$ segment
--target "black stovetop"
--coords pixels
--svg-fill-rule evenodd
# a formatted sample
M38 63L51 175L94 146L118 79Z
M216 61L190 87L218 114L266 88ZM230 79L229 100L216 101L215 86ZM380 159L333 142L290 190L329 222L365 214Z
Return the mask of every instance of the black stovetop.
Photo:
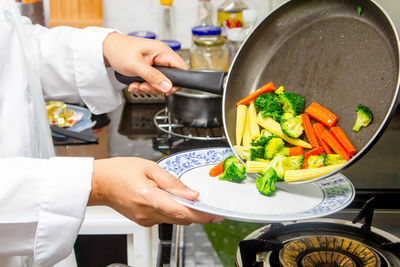
M398 108L388 127L382 136L370 151L357 162L347 169L343 171L344 175L349 178L355 187L356 191L356 195L354 200L346 209L360 209L368 199L375 197L375 209L400 209L400 164L400 109ZM153 160L157 160L164 156L178 152L197 148L210 147L229 146L227 142L223 140L215 141L204 141L187 139L169 135L156 128L152 123L153 117L160 109L164 108L163 104L158 103L156 104L125 104L122 111L119 111L111 117L122 119L117 123L111 123L111 130L110 141L111 146L131 147L136 148L135 156L141 156ZM159 252L159 266L169 261L169 253L171 245L172 225L164 224L159 226L159 236L161 241ZM146 148L152 147L153 151L148 152L141 154L137 149L147 142ZM117 149L113 150L110 156L127 156L125 151L121 152Z

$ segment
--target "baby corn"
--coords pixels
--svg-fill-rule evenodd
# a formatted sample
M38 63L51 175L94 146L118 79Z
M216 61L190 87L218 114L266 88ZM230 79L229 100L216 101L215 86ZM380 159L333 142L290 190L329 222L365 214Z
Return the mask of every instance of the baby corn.
M294 139L289 137L285 134L282 132L280 124L274 120L270 117L263 118L260 112L257 117L257 120L258 124L272 133L277 135L281 138L287 142L296 146L298 146L306 148L312 148L312 146L308 143L300 139Z
M284 181L288 183L295 182L305 181L311 179L324 175L331 172L340 167L344 164L343 163L341 164L330 165L328 166L310 169L290 170L286 170L285 173L284 177Z
M245 129L247 113L247 106L245 105L239 105L237 106L236 125L236 145L239 146L240 146L242 141L243 135Z
M268 161L264 162L256 161L252 161L248 160L247 162L246 160L246 172L248 172L257 173L265 170L270 166L270 162Z
M250 147L251 145L252 140L250 136L250 132L249 117L249 112L247 112L247 113L244 132L243 135L242 145L245 147Z
M258 139L256 138L260 137L260 130L259 126L257 122L257 113L255 109L254 102L255 101L250 102L250 103L248 111L249 115L249 120L250 138L253 140Z

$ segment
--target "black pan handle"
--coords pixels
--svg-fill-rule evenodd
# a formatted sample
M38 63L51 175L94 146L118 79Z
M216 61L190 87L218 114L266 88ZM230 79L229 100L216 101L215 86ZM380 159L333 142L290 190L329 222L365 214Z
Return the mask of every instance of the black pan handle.
M169 79L170 79L174 86L188 88L220 95L223 93L223 89L224 79L227 73L222 71L203 70L205 71L185 70L167 67L155 66L155 68L162 72ZM115 71L115 76L119 82L128 85L133 82L145 82L142 78L137 76L135 77L131 77L123 75Z

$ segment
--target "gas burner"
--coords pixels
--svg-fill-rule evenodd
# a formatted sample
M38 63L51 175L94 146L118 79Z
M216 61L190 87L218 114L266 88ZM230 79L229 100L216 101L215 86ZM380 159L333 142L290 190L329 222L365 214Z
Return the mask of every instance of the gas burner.
M167 107L157 112L154 117L154 124L162 131L170 135L171 135L186 139L201 140L222 140L226 139L223 128L222 127L208 128L196 128L183 125L183 124L170 113L168 112Z
M352 267L362 266L365 267L374 267L381 266L380 258L374 250L361 243L351 239L339 236L318 235L314 236L306 236L287 242L279 253L279 260L283 267L289 267L298 265L306 267L323 266Z
M237 254L237 266L260 266L267 267L271 266L292 267L377 267L400 266L400 239L392 234L371 226L375 203L375 199L373 198L366 202L352 222L343 220L331 219L325 219L271 224L259 229L240 242ZM364 224L357 223L364 218Z
M400 266L400 252L396 245L400 243L400 239L393 235L376 228L372 227L370 232L363 231L362 224L354 224L349 221L330 219L321 219L317 220L298 222L292 222L268 225L254 232L244 240L240 242L237 254L237 262L238 266L259 266L270 267L274 266L289 267L377 267Z

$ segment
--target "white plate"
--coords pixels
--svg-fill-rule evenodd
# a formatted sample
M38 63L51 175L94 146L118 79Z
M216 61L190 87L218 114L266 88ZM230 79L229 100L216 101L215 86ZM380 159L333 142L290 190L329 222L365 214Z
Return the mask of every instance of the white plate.
M248 177L241 184L218 180L218 177L211 177L208 173L211 168L229 156L233 154L230 148L210 148L191 150L175 154L162 159L158 162L161 167L176 177L186 185L200 193L200 197L194 201L190 201L174 196L175 199L190 208L236 220L252 222L277 222L310 219L329 215L342 209L351 203L355 195L355 191L351 182L341 173L315 182L303 184L294 184L276 183L277 190L274 196L268 197L260 194L257 189L253 178Z

